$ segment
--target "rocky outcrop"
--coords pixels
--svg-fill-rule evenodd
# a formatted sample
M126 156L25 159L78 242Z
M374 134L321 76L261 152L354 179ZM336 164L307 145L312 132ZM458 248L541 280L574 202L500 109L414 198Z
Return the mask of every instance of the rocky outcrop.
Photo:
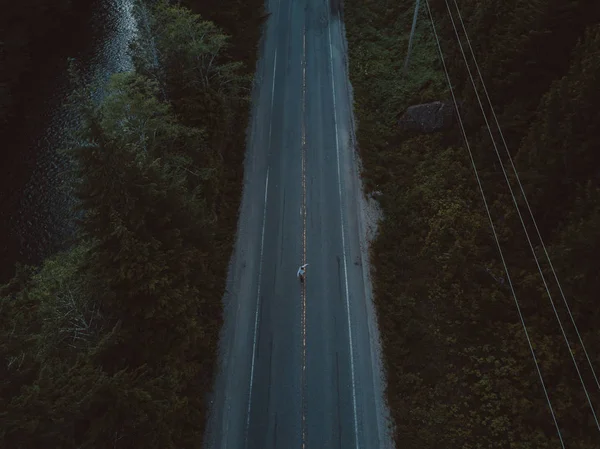
M429 103L409 106L398 122L401 129L426 133L430 133L447 129L452 126L454 119L454 105L448 102L437 101Z

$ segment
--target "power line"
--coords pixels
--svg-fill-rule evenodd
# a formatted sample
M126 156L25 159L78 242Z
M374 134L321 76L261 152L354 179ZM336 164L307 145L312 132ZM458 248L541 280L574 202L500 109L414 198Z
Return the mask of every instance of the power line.
M481 182L466 134L454 92L447 69L429 5L429 1L425 0L433 31L443 67L456 111L459 124L470 158L478 185L484 204L493 234L507 278L525 334L538 374L547 401L557 432L562 448L565 449L565 447L561 432L543 378L527 329L508 269L495 228Z
M456 0L454 2L472 56L481 82L493 116L500 135L521 191L526 205L531 217L548 262L557 284L575 330L584 352L598 388L600 391L600 383L597 376L575 321L563 291L559 280L544 243L529 203L527 199L517 171L510 153L493 107L478 64L459 9Z
M597 427L600 432L600 426L590 397L576 360L571 349L571 346L562 323L541 267L523 218L503 163L485 112L470 69L452 13L449 5L448 0L444 0L448 11L455 35L471 81L475 92L476 97L484 118L486 125L488 131L506 181L508 185L515 207L526 236L529 245L546 291L550 300L555 315L564 338L570 355L585 393L588 403L593 415ZM458 6L454 0L455 5L458 11ZM480 80L484 84L483 79Z

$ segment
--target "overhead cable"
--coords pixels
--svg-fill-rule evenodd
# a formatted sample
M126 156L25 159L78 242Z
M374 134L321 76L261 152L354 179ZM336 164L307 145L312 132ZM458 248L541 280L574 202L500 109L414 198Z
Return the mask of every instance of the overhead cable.
M445 74L456 111L459 124L470 158L478 185L481 194L492 231L500 256L511 292L515 302L517 309L532 356L550 412L552 416L562 448L565 449L564 442L550 398L541 372L525 322L514 288L508 269L491 215L490 211L481 182L470 146L468 141L456 98L452 86L435 26L429 4L429 0L425 0L426 5L431 23L433 32L436 42Z
M466 56L461 41L448 1L444 0L447 7L450 18L458 43L463 58L479 105L496 154L509 189L518 215L523 228L537 267L557 320L561 331L568 349L569 354L572 360L583 388L596 425L600 432L600 425L593 405L570 344L547 283L523 218L510 182L497 146L485 112ZM458 6L454 0L455 5L458 12ZM481 83L485 85L482 78Z
M456 0L453 0L472 56L474 62L494 119L510 162L517 181L519 185L522 195L532 220L539 239L552 272L570 317L572 323L576 331L577 335L586 357L599 391L600 389L600 384L594 368L579 331L557 275L544 243L540 232L524 190L506 142L487 90L469 38L465 27L463 19L457 4Z

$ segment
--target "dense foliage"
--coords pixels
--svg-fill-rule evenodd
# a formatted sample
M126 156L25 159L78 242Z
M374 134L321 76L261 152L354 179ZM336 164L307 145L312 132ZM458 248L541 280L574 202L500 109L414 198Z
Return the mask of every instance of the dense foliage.
M245 30L230 38L220 27L185 8L161 1L137 5L140 34L133 47L135 72L114 74L109 81L104 99L97 104L93 89L84 88L74 61L71 74L77 87L71 101L82 120L74 145L63 152L72 159L74 192L80 214L77 239L72 249L48 259L41 268L19 267L14 280L0 289L0 356L2 360L0 391L0 446L8 448L200 448L206 417L208 394L213 382L218 335L221 325L221 302L241 191L241 175L250 88L260 23L260 13L245 22ZM233 25L222 17L225 27Z
M408 105L450 98L424 0L422 4L409 71L403 71L414 6L414 1L347 0L345 10L350 53L350 66L358 125L357 135L364 166L364 179L368 189L380 191L384 216L372 255L375 271L375 292L388 381L387 399L392 411L398 448L542 448L561 447L493 236L468 153L457 125L450 131L425 135L401 132L396 121ZM600 178L597 101L600 72L600 7L596 1L490 1L462 0L458 3L484 79L529 202L594 368L600 367L599 315L595 304L600 286L596 253L600 250ZM566 446L591 449L598 446L597 427L525 236L466 70L444 0L431 0L432 13L455 92L461 101L467 134L518 300ZM559 315L595 408L600 404L600 395L513 175L509 177ZM501 141L493 131L506 171L512 171ZM449 2L455 22L460 27L453 0ZM484 92L476 82L484 103Z

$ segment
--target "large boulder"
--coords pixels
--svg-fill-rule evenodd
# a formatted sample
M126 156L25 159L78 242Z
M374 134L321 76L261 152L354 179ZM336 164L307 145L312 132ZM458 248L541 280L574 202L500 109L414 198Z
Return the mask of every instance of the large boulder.
M429 133L447 129L452 126L454 115L454 104L440 101L433 101L435 102L410 106L401 117L398 123L401 129L425 133Z

